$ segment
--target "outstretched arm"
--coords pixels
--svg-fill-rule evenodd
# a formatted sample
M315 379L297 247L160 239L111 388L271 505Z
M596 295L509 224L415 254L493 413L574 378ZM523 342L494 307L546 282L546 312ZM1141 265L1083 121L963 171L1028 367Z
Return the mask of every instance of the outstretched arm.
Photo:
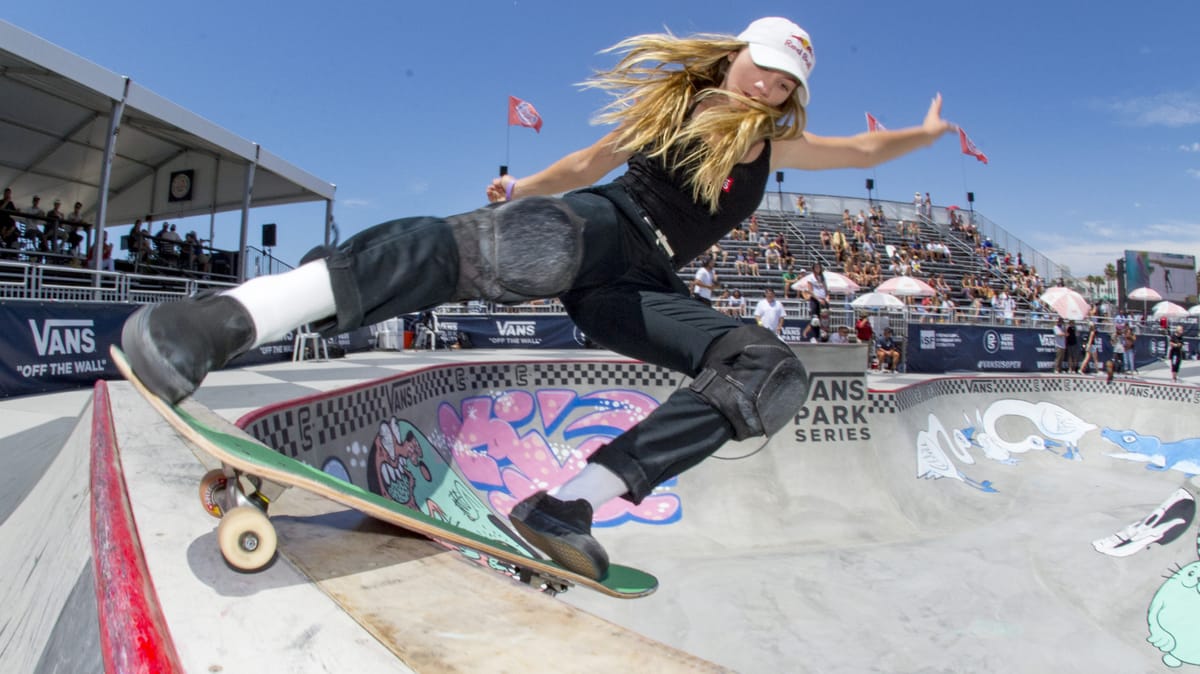
M614 142L620 129L607 134L591 146L568 154L541 171L519 179L509 175L494 179L487 189L487 197L490 202L504 201L508 198L555 194L591 185L628 160L630 153L614 151Z
M775 142L772 152L772 169L789 168L811 170L842 168L869 168L904 155L933 143L945 133L954 131L958 128L941 117L942 98L940 92L932 101L922 125L903 129L868 132L846 137L822 137L806 132L798 139Z

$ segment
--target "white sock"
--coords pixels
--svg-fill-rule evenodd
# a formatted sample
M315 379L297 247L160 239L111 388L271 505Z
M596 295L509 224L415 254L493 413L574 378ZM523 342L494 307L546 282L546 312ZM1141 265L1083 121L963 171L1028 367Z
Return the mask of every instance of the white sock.
M332 316L337 313L329 273L324 260L318 260L282 274L258 277L223 293L234 298L246 308L254 323L256 332L255 346L278 339L299 326Z
M627 493L629 489L622 479L606 467L595 463L588 463L580 473L555 490L550 494L561 500L568 501L579 499L586 499L591 505L593 510L597 510L606 503Z

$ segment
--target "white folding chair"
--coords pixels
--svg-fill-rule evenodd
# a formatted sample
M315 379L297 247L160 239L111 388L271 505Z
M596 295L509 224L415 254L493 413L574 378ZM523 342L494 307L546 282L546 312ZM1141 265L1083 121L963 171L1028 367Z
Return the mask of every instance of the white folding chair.
M307 352L307 347L311 342L313 349L313 360L328 360L328 349L325 339L318 333L311 331L306 324L296 330L293 347L293 362L298 362L306 360Z

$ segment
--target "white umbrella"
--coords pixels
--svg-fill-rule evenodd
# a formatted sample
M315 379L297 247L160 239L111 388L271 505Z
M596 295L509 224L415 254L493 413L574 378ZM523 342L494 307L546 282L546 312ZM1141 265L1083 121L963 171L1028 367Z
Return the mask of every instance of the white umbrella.
M1082 320L1090 315L1090 305L1082 295L1072 289L1064 287L1052 287L1043 293L1039 298L1044 304L1063 318L1069 320Z
M1153 307L1152 316L1158 318L1166 317L1170 318L1188 316L1188 310L1177 304L1167 301L1163 301Z
M852 307L870 309L903 309L905 305L903 302L893 295L877 292L872 292L859 296L850 303Z
M1156 302L1163 299L1160 293L1149 287L1141 287L1132 291L1127 295L1128 299L1140 301L1143 303L1143 315L1149 302Z
M1193 315L1200 315L1200 303L1188 309L1188 314Z
M1130 292L1127 297L1132 300L1137 300L1146 302L1155 301L1159 301L1163 299L1160 293L1149 287L1141 287Z
M933 296L937 294L935 289L926 283L915 278L903 276L899 276L888 280L882 283L876 288L876 292L902 296Z
M859 285L844 275L836 272L825 271L823 274L826 288L829 293L841 295L850 294L856 292L860 289ZM810 273L793 283L792 290L806 290L811 283L815 281L814 275Z

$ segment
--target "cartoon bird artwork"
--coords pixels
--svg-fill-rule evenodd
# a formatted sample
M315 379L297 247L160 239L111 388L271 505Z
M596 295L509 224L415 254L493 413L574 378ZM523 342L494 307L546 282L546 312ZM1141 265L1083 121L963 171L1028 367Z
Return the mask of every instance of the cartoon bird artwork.
M1030 421L1036 428L1043 441L1042 445L1030 444L1031 449L1047 449L1050 445L1049 440L1064 444L1066 449L1062 456L1067 459L1082 460L1078 450L1079 441L1086 433L1097 428L1095 424L1089 423L1061 406L1047 402L1032 403L1020 400L1006 399L997 401L990 406L983 415L981 425L983 432L994 438L998 437L995 428L996 422L1003 416L1020 416Z
M941 445L940 438L945 438L954 450L953 441L938 418L933 414L929 414L926 429L917 432L917 477L921 479L953 478L984 492L996 492L989 481L977 481L967 476L959 470Z

